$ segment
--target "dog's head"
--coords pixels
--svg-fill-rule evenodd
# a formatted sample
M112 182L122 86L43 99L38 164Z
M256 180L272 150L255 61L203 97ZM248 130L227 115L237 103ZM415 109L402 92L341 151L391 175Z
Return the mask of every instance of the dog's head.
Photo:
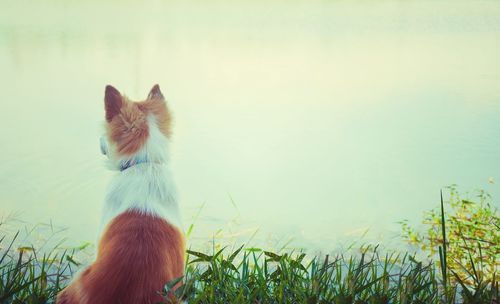
M101 151L108 156L110 160L119 162L135 160L139 158L144 158L143 161L161 161L165 152L161 150L167 142L171 134L171 115L163 95L158 85L153 86L146 99L142 101L131 101L112 86L108 85L105 89L105 96L104 100L105 108L106 130L106 137L101 139Z

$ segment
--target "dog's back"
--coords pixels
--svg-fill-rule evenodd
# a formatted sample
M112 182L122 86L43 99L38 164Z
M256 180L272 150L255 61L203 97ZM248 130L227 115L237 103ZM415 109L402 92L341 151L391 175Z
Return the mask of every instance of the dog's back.
M88 268L59 296L58 303L103 303L142 304L159 303L162 299L158 294L166 282L170 281L182 276L184 264L183 240L180 231L162 219L134 211L128 211L116 217L101 238L96 261Z

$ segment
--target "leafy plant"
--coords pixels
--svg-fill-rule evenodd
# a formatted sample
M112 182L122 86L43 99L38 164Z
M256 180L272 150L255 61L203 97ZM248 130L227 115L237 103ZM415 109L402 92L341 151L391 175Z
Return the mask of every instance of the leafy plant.
M441 208L425 212L423 223L427 228L424 232L420 232L409 226L407 222L403 222L403 235L409 243L417 246L427 253L428 257L432 259L439 253L438 266L440 267L445 299L455 294L455 290L450 290L450 286L459 287L464 303L476 303L482 298L487 297L498 298L498 271L500 252L500 221L497 209L492 207L491 197L483 191L475 192L474 198L462 199L455 186L451 186L449 199L446 203L448 211L445 218L445 210L442 195L441 199Z

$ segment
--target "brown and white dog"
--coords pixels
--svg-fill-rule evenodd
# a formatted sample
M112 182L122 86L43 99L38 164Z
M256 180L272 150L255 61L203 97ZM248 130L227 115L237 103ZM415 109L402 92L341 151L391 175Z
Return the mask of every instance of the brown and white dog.
M185 248L174 184L169 170L168 149L171 130L171 114L158 85L153 86L146 100L137 102L130 100L113 87L108 85L105 90L106 139L101 138L101 148L113 168L119 171L111 182L106 196L96 259L91 265L80 273L57 297L57 304L150 304L163 301L159 293L166 282L182 277L184 268L184 252Z

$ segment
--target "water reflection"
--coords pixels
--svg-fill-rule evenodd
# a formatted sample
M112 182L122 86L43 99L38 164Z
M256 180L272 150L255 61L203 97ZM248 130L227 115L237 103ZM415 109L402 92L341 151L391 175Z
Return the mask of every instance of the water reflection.
M491 1L478 5L466 2L416 3L389 2L348 4L324 1L294 2L181 3L156 1L146 4L90 1L83 3L54 1L41 3L13 2L3 2L0 17L1 140L0 190L3 213L21 209L24 219L34 222L52 221L67 227L71 238L94 241L105 187L111 173L106 171L98 144L103 116L102 103L104 84L112 83L134 98L142 98L153 83L160 83L175 113L174 167L187 226L194 221L193 241L215 236L232 236L247 240L259 228L259 242L292 237L306 246L328 247L340 239L351 239L369 229L373 237L389 238L397 233L397 220L418 218L422 211L437 205L439 188L455 182L465 189L484 187L496 197L500 192L499 185L486 182L500 173L500 100L498 94L500 40L500 4Z

